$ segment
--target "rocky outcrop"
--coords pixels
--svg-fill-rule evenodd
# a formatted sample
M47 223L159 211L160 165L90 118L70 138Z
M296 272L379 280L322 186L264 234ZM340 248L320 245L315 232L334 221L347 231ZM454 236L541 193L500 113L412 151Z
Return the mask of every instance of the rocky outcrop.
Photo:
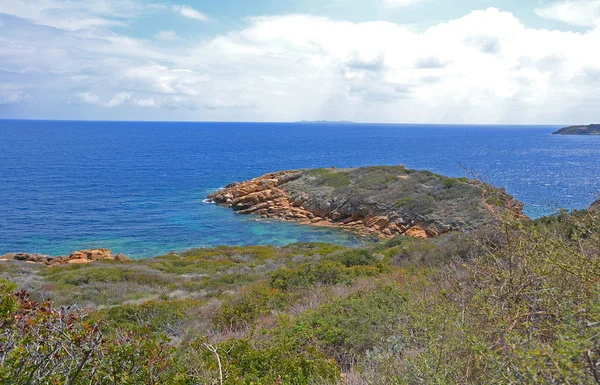
M19 253L13 253L0 256L0 261L7 261L9 260L22 261L30 263L42 264L48 266L52 266L70 264L84 264L102 260L129 261L129 258L122 254L115 255L108 249L93 249L89 250L76 251L67 256L57 256L55 257L41 254Z
M600 124L589 124L591 125L573 126L565 127L552 134L556 135L600 135Z
M494 199L486 199L491 194L478 182L461 179L448 178L428 172L421 172L409 170L402 166L352 169L291 170L272 173L241 183L234 183L208 196L208 201L231 208L242 214L254 214L260 217L291 221L317 226L336 227L353 230L361 234L388 237L403 235L422 238L434 237L442 233L456 230L467 231L493 221L499 209L524 217L522 211L523 205L501 190L494 189Z

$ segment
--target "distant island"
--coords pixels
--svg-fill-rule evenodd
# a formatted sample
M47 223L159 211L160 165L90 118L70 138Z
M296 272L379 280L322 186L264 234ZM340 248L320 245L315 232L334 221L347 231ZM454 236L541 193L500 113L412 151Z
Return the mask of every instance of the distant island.
M357 124L356 122L350 121L344 121L346 120L338 121L332 121L324 120L310 121L302 120L304 121L299 121L295 123L310 124Z
M576 126L571 126L563 128L552 134L557 135L600 135L600 124L592 124L588 125Z

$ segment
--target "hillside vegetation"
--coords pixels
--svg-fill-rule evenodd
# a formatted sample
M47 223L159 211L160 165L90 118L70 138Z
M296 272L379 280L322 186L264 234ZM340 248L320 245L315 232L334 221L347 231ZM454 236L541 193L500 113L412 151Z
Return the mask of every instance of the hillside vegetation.
M400 236L357 249L327 244L296 244L281 248L265 246L201 249L140 261L102 261L91 264L48 267L10 261L0 264L0 384L461 384L600 384L600 220L598 211L588 210L525 222L508 217L493 227L467 233L452 233L428 240Z

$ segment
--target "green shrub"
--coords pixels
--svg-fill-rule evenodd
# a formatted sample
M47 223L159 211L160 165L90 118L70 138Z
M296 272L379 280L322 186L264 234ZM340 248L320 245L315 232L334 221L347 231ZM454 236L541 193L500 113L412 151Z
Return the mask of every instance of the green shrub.
M92 265L74 265L54 267L51 269L47 269L44 273L49 281L67 285L80 286L91 284L97 282L113 283L124 282L133 282L141 284L156 285L172 283L172 281L158 272L132 267L128 265L119 265L96 263Z
M213 317L213 322L222 329L236 329L246 327L250 325L260 317L269 313L273 310L280 310L284 307L286 300L286 296L280 292L279 288L274 288L264 284L256 284L242 290L239 294L224 301L220 308Z
M316 176L330 175L333 171L330 169L323 168L319 168L317 169L313 169L308 172L310 174L308 175Z
M372 291L363 291L353 294L345 299L330 303L304 313L289 325L283 325L280 329L276 330L274 340L280 343L286 343L295 351L299 351L308 346L315 346L323 351L330 357L334 357L344 369L348 369L357 355L362 354L388 336L393 330L392 326L401 320L399 313L407 302L407 296L394 285L383 284Z
M92 319L101 320L105 321L111 329L116 328L127 330L135 330L148 329L155 333L171 334L176 331L179 323L188 317L188 314L191 309L202 307L202 302L193 300L158 300L156 301L149 301L140 305L122 305L118 306L92 314Z
M282 290L287 290L294 287L304 287L319 284L331 285L351 282L353 277L350 270L340 262L328 260L322 260L317 263L310 263L304 264L292 269L285 267L280 268L270 274L270 283L272 287Z
M350 180L347 172L334 172L332 173L324 174L318 177L316 181L317 185L324 185L333 188L337 188L346 187L350 185Z
M357 249L343 252L337 259L347 267L358 266L362 266L373 265L378 262L374 255L367 250L361 249Z
M396 207L399 208L407 206L414 202L414 198L409 196L408 196L401 198L396 201L395 204Z
M25 291L14 295L4 287L0 288L0 383L5 384L24 385L37 384L41 385L64 384L76 385L93 384L151 384L184 385L177 382L177 370L172 363L174 349L166 344L165 340L143 331L103 334L98 324L90 324L83 321L84 314L76 310L54 307L51 302L39 303L33 301Z
M247 339L233 339L211 346L216 352L209 351L204 341L194 341L191 347L186 347L187 350L195 350L202 353L197 356L190 357L185 365L191 368L188 372L197 372L201 367L201 375L196 378L191 378L192 383L218 383L219 373L219 362L215 355L219 355L225 385L276 384L305 385L318 383L331 384L338 383L340 376L340 372L335 362L314 348L308 347L304 350L292 353L289 347L281 344L260 343Z

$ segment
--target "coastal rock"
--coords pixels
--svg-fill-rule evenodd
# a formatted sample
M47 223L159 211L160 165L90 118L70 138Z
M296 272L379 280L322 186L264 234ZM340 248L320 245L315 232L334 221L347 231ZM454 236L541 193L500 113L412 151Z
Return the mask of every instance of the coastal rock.
M400 235L422 238L434 237L452 231L469 231L497 220L499 215L507 213L514 217L528 219L523 213L523 204L515 200L503 190L492 188L474 180L449 178L426 171L413 171L401 165L352 169L290 170L272 173L240 183L236 182L208 196L208 201L231 208L241 214L255 214L261 217L301 223L316 226L344 228L365 235L388 237Z
M129 258L122 254L115 255L108 249L94 249L90 250L75 251L68 256L51 256L39 254L21 253L12 253L0 256L0 260L8 261L9 260L23 261L29 263L42 264L48 266L52 266L70 264L84 264L102 260L112 260L122 262L129 261Z

